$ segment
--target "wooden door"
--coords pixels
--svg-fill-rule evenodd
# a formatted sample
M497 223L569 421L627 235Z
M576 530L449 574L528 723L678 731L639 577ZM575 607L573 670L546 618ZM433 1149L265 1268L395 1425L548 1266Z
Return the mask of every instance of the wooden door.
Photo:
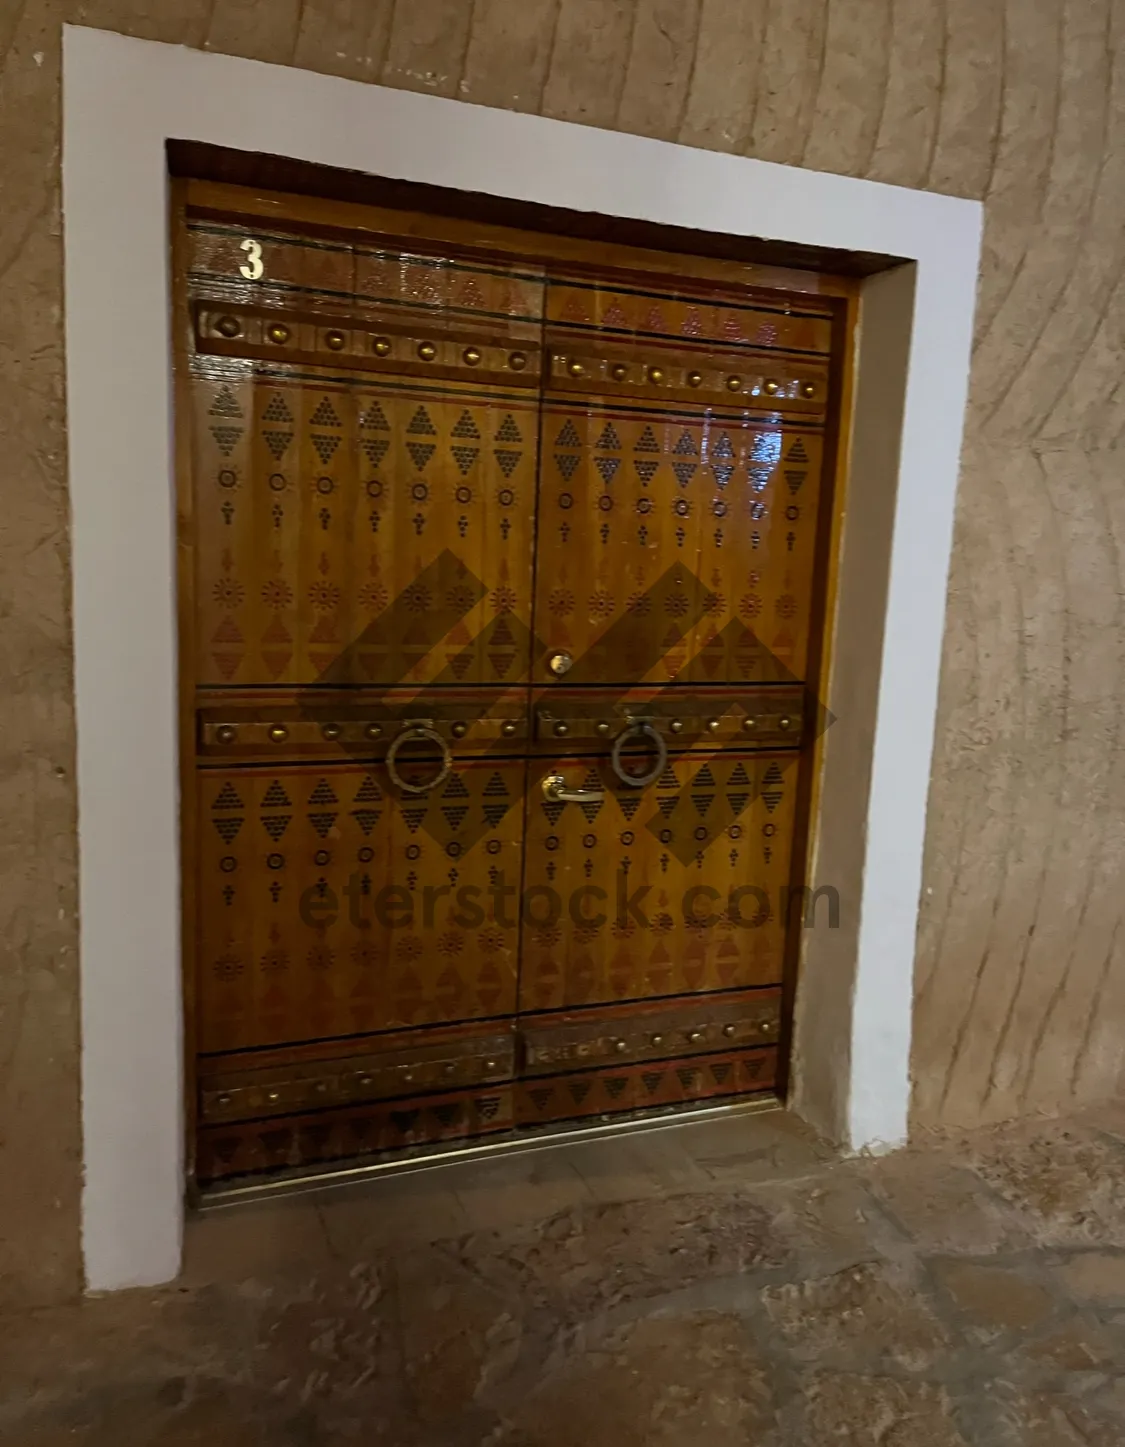
M550 243L514 233L505 245L455 244L413 218L397 232L315 223L315 207L273 203L268 217L240 215L236 193L225 206L190 204L183 221L180 325L185 761L191 804L185 861L196 1087L196 1168L201 1181L322 1163L560 1120L763 1090L776 1078L789 885L800 820L800 768L814 718L806 690L824 553L820 511L834 326L831 301L750 295L722 279L679 281L552 257Z
M774 1084L799 762L812 711L805 702L832 330L824 311L737 301L724 291L555 277L547 287L534 676L536 761L529 779L525 866L529 892L570 902L585 889L589 906L523 925L520 985L521 1028L533 1066L518 1095L517 1118L537 1121L738 1093Z

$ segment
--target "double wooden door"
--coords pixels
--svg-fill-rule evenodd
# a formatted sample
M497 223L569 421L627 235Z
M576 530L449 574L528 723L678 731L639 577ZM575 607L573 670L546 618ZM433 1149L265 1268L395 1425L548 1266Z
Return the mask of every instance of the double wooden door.
M558 259L520 233L452 243L419 218L333 213L202 188L182 215L179 289L186 777L193 800L185 860L196 1093L196 1170L201 1181L299 1167L538 1125L765 1091L775 1083L801 777L816 711L807 688L824 551L822 487L835 320L832 303L811 294L769 293L615 254L611 267L574 249Z

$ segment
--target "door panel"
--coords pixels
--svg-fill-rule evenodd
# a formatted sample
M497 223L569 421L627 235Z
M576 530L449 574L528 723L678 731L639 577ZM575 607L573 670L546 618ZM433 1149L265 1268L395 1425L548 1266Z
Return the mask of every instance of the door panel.
M210 1053L507 1015L515 1009L518 940L514 922L490 917L493 880L518 884L521 869L524 762L499 759L456 759L447 780L431 792L403 799L390 782L385 762L201 770L199 775L200 1049ZM421 759L399 766L407 779L432 777L437 760Z
M784 937L783 909L792 847L796 755L732 752L673 755L651 788L641 790L623 785L605 758L562 757L532 766L527 797L525 918L521 956L520 1009L527 1012L779 983L782 976ZM571 789L589 791L589 802L556 802L545 796L544 781L560 775Z
M434 389L389 380L376 387L347 378L336 380L200 357L193 380L197 415L197 590L202 685L455 683L509 685L527 676L531 610L532 533L538 422L534 396L447 384Z
M805 677L827 393L828 329L824 320L693 305L674 297L556 286L549 287L540 530L550 550L542 553L536 588L536 622L541 644L535 677L550 678L549 659L563 652L573 658L568 683L788 681ZM823 352L764 355L733 335L739 328L749 337L774 336L822 347ZM689 343L670 328L698 326Z

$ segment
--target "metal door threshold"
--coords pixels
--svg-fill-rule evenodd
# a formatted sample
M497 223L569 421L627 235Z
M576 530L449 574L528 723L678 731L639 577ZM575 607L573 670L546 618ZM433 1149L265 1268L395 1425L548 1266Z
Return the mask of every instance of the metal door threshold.
M326 1192L376 1179L444 1168L505 1156L553 1149L592 1140L674 1129L705 1121L770 1113L784 1109L782 1101L774 1094L762 1094L728 1103L598 1119L588 1124L563 1123L507 1133L500 1138L463 1145L425 1147L372 1162L278 1176L265 1181L246 1179L244 1183L201 1188L194 1208L207 1212L274 1198Z

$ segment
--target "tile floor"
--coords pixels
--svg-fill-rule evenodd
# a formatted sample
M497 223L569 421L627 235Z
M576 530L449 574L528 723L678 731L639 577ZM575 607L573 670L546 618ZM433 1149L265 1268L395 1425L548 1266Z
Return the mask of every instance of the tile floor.
M451 1166L205 1213L190 1222L184 1276L175 1286L0 1317L0 1442L6 1447L188 1447L341 1447L348 1443L422 1447L811 1447L1119 1447L1125 1440L1125 1106L941 1141L878 1160L840 1160L785 1113L746 1115Z

